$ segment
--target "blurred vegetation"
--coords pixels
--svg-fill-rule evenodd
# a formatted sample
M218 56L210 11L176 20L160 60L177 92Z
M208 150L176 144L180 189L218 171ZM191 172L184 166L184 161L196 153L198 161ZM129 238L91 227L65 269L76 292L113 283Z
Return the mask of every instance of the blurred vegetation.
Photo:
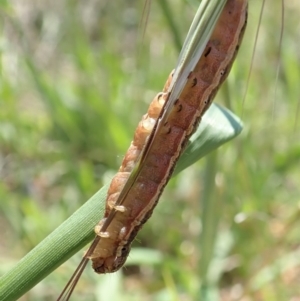
M197 1L173 0L166 8L153 1L145 35L141 40L138 28L143 9L143 1L25 1L0 1L0 68L0 176L0 213L1 239L0 274L6 272L114 175L131 140L133 131L152 98L162 87L169 73L174 67L178 53L178 40L183 40L194 14ZM300 82L298 42L300 38L298 24L300 6L297 0L286 1L284 35L280 60L280 72L276 81L281 23L281 1L268 1L265 6L247 94L243 101L260 11L261 1L252 0L250 4L248 26L240 52L226 85L217 96L217 102L224 103L244 119L245 129L241 136L210 156L208 160L197 163L171 181L153 216L140 233L134 246L158 250L163 256L163 260L149 260L147 250L136 249L129 261L140 254L145 264L129 266L115 275L98 276L90 268L86 269L72 300L187 300L299 300L300 259L299 236L300 210L299 168L300 160L299 108ZM52 300L56 298L79 262L82 253L76 255L24 296L21 300ZM207 262L200 256L204 249L201 236L203 220L201 213L208 204L201 204L201 196L206 193L212 194L216 220L220 219L212 259ZM207 191L204 175L214 177L215 186ZM216 169L216 174L208 174L211 166ZM169 16L176 22L170 26Z

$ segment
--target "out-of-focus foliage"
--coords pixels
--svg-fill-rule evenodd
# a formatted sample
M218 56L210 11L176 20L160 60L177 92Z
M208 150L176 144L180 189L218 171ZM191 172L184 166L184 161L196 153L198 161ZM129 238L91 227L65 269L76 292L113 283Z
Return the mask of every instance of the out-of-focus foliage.
M157 0L153 2L143 43L138 37L138 28L143 9L142 1L25 1L0 2L0 167L1 274L8 270L23 256L70 215L89 197L113 176L131 139L135 126L156 92L160 91L177 58L178 50L174 43L174 30L168 26L166 14ZM266 3L247 94L244 103L243 99L252 54L261 1L251 0L248 27L239 55L226 85L217 96L217 101L224 103L243 118L245 129L241 137L223 147L208 161L206 169L201 162L172 180L152 218L140 234L135 246L153 248L164 254L164 261L154 259L147 263L151 253L138 249L130 255L132 260L140 256L146 264L129 266L119 275L96 276L91 268L87 269L77 288L73 300L95 300L128 300L196 300L202 278L201 300L284 300L297 300L299 296L299 236L300 123L299 98L300 82L298 42L300 38L298 24L300 9L298 1L286 1L284 34L278 79L276 79L281 21L281 1L270 1ZM215 207L215 220L219 220L217 242L208 270L203 263L200 250L204 250L201 226L206 218L200 219L201 213L209 204L203 204L201 200L210 166L216 168L215 186L210 190ZM28 293L24 300L51 300L55 298L73 271L82 254L77 255ZM195 1L167 1L182 41L195 11ZM109 296L114 285L117 289L114 297Z

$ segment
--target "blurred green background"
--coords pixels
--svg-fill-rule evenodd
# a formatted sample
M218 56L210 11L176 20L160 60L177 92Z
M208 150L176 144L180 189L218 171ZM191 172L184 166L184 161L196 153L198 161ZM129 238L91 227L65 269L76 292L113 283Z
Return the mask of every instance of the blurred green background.
M163 1L153 1L145 34L142 40L139 26L143 11L144 1L95 1L50 1L0 1L0 177L0 253L0 274L6 272L69 216L114 175L130 142L137 123L155 94L161 90L168 75L175 65L179 51L178 43L183 41L197 7L197 1L169 0L166 8ZM153 216L140 233L134 247L156 249L164 259L150 258L146 249L133 256L141 256L140 265L129 265L116 275L97 276L88 266L76 290L72 300L241 300L300 300L299 282L300 278L300 167L300 90L299 23L300 5L297 0L285 1L285 22L279 73L276 81L281 23L281 1L267 1L263 16L247 93L244 97L261 5L261 0L250 0L248 26L239 55L227 82L215 100L224 104L242 117L245 127L240 137L220 148L217 152L186 170L170 182ZM55 300L84 253L80 252L24 296L21 300ZM205 221L201 216L205 206L201 201L209 171L215 166L217 172L213 175L215 184L211 191L217 230L216 243L211 246L203 245L201 238L202 226ZM212 261L202 257L205 248L213 248ZM169 17L175 22L171 27Z

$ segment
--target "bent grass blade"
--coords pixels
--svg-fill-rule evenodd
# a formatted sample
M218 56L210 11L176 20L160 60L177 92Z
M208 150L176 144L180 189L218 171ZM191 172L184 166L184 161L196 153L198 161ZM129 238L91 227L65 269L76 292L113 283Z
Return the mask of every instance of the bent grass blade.
M109 185L105 185L71 216L22 259L8 272L0 278L0 300L6 301L17 300L43 279L71 257L87 245L94 237L94 227L103 216L108 186ZM242 131L242 124L239 118L226 109L213 104L204 116L202 122L193 136L192 136L184 154L180 157L175 174L177 174L223 144L237 136Z
M188 40L184 45L193 45L188 49L192 49L192 53L191 55L183 53L180 57L179 62L175 71L175 74L171 83L171 87L175 86L171 93L170 98L165 109L163 117L167 119L168 115L171 111L172 106L177 98L180 94L182 90L185 85L186 78L189 73L188 71L191 65L192 64L185 64L185 60L191 60L193 64L196 64L197 62L195 55L195 51L199 51L199 47L202 47L203 49L199 52L203 52L204 46L197 44L194 50L193 46L194 44ZM136 172L133 171L132 175L129 179L130 185L134 184L136 174L138 173L139 164L143 163L142 159L144 159L148 156L146 152L142 154L142 155L136 166ZM105 232L106 229L109 225L111 221L112 221L118 210L114 209L113 214L110 214L108 220L104 223L104 227L101 230L100 234ZM174 88L178 87L176 92ZM151 142L155 142L154 138ZM87 256L91 255L89 252ZM181 61L183 57L183 62ZM81 275L79 273L78 277ZM77 283L75 282L74 286ZM69 295L66 297L69 298ZM119 205L119 203L116 204ZM73 287L70 288L73 289ZM201 2L204 3L206 2ZM177 82L178 79L178 84ZM74 278L77 279L79 278Z

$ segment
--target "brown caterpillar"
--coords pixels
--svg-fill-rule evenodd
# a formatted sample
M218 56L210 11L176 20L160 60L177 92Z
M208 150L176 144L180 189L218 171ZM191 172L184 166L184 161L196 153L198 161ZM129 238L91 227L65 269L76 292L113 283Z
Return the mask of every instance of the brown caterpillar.
M247 12L247 1L229 0L226 5L202 56L194 69L190 74L186 85L179 98L172 104L173 108L166 121L158 126L155 137L147 156L140 167L138 177L131 187L130 194L126 195L121 203L117 202L125 184L136 163L143 148L148 147L146 142L158 117L164 115L161 111L165 102L168 98L167 90L171 80L171 74L162 93L157 94L136 130L134 138L118 172L112 180L108 193L105 216L96 227L95 232L103 239L88 257L93 263L93 267L97 273L104 273L116 271L122 266L126 259L130 249L130 245L140 228L149 219L162 191L172 173L174 166L190 136L197 127L203 113L207 110L220 86L227 76L236 55L245 29ZM114 218L106 229L101 228L113 209L115 210Z

